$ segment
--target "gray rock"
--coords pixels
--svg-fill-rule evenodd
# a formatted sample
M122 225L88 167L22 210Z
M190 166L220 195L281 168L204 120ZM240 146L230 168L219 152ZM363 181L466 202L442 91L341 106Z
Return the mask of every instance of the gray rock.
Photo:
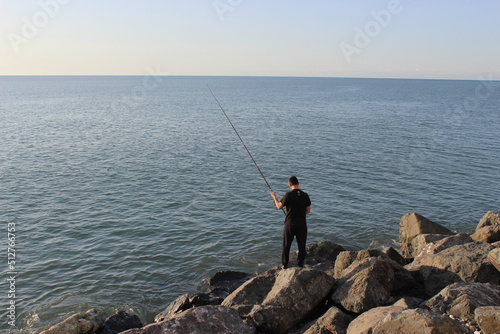
M256 334L256 328L244 322L239 316L238 312L233 309L219 305L210 305L193 308L178 314L168 320L157 323L151 324L140 329L133 329L120 333L123 334L215 334Z
M495 248L488 253L488 257L487 258L490 263L500 272L500 248Z
M477 307L486 306L500 306L500 286L495 284L466 282L467 283L456 283L446 287L435 296L424 302L421 306L429 309L435 312L451 315L463 319L474 319L474 312Z
M392 247L387 247L383 249L382 252L389 257L389 258L397 263L402 266L406 265L406 259L396 250Z
M339 280L336 288L331 298L335 304L340 305L348 311L359 314L371 309L385 304L389 299L392 291L394 276L394 272L389 264L384 260L377 258L370 257L359 261L356 261L350 266L343 271L343 277Z
M475 309L475 321L479 326L483 334L495 334L500 333L500 306L487 306L485 307L479 307Z
M353 319L352 317L346 314L336 307L332 307L311 326L302 333L305 334L346 334L348 325Z
M399 314L407 308L400 306L386 306L384 307L380 307L374 308L360 315L350 323L347 329L347 334L371 334L374 327L382 323L387 316L391 314Z
M272 269L247 281L239 287L222 302L222 305L230 307L240 306L239 307L247 305L251 307L261 304L273 287L276 281L276 277L279 270Z
M446 238L450 236L449 235L443 234L421 234L416 236L411 240L410 245L410 246L412 250L412 258L415 260L425 247L431 244L438 242L438 241Z
M285 333L302 322L317 308L322 305L334 286L334 279L321 271L309 269L290 268L283 270L272 270L256 277L245 283L226 298L222 304L237 309L242 317L252 320L258 329L267 333Z
M451 236L442 236L444 237L426 244L415 257L413 262L404 267L409 270L415 270L419 268L423 260L424 259L432 255L440 252L446 249L454 246L466 244L466 243L473 242L472 238L466 234L459 234ZM427 235L421 235L418 237L429 236Z
M428 296L433 296L448 285L459 282L477 282L498 284L500 281L500 277L499 273L487 259L488 253L494 248L490 244L477 242L467 243L468 244L454 246L446 249L436 254L433 254L421 260L419 270L425 283L425 290Z
M243 272L233 271L222 271L216 273L209 281L209 288L211 292L215 291L224 291L228 295L234 291L240 286L247 281L255 276L255 275Z
M209 294L205 293L192 293L190 294L185 294L180 296L171 303L168 306L164 311L155 316L154 322L159 322L167 320L175 315L191 308L196 307L208 305L219 305L224 299L213 299Z
M417 235L424 234L442 234L449 235L454 234L449 229L439 224L435 223L416 213L408 213L401 218L399 227L400 231L399 236L402 256L407 259L413 258L415 255L411 242Z
M285 333L302 322L311 313L324 302L330 293L334 285L334 280L324 272L310 269L290 268L279 272L275 284L262 303L262 304L253 308L249 315L252 319L259 330L271 333ZM282 311L283 308L288 311Z
M405 296L396 301L393 305L394 306L398 306L406 308L404 309L409 309L418 308L421 303L425 301L421 299L421 298Z
M91 309L86 312L78 313L53 326L46 330L41 332L40 334L92 334L97 331L101 327L103 323L105 318L103 314L96 309Z
M339 253L346 250L343 247L339 245L329 241L325 241L321 242L307 245L306 248L307 255L305 260L305 264L312 266L323 265L328 265L333 268L333 265Z
M343 277L350 271L346 269L353 265L357 261L372 257L373 258L377 258L386 262L391 268L394 274L393 284L391 288L391 293L405 291L415 286L416 282L410 272L399 264L391 259L386 254L381 251L373 249L368 250L354 251L346 251L340 253L335 264L334 272L334 276L337 280Z
M124 311L120 311L115 314L107 318L104 322L102 326L95 334L116 334L120 333L129 329L140 328L144 326L138 316L133 314L129 314Z
M409 309L398 313L393 313L389 314L383 319L382 323L374 327L372 333L375 334L412 334L416 333L423 334L469 334L469 330L458 321L451 319L447 316L422 309Z

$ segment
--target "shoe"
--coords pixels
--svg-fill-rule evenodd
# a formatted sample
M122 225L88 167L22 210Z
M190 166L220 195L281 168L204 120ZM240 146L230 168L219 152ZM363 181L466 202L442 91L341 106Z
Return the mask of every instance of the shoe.
M298 265L300 268L304 268L304 263L300 262L299 261Z

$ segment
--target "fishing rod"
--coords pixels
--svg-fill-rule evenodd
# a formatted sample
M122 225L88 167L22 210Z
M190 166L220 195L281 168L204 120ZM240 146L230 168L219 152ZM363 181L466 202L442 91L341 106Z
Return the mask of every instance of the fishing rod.
M207 85L207 87L217 103L223 113L239 139L249 156L253 162L260 174L267 185L271 192L273 192L272 188L261 170L259 166L250 152L248 148L239 134L237 130L232 122L228 116L218 100L215 95L212 91L210 87ZM285 210L282 208L283 213L286 214Z

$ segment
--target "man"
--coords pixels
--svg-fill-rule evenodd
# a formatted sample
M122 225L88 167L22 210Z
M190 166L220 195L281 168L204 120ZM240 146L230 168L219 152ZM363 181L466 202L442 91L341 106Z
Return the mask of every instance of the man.
M299 252L298 257L298 266L303 267L306 254L307 225L306 220L306 214L310 213L311 207L311 202L309 196L299 188L299 181L295 176L291 176L288 180L288 185L291 190L285 194L281 201L277 199L276 194L271 191L271 197L273 198L275 206L279 209L286 207L286 215L283 233L282 260L283 268L286 269L289 261L289 253L294 237L296 237Z

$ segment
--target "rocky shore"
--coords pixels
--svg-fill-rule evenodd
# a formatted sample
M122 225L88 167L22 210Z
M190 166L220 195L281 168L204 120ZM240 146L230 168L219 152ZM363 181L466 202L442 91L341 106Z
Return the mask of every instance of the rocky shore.
M400 249L346 251L342 246L326 241L309 245L305 268L293 267L286 269L276 267L257 275L229 271L217 273L206 285L206 290L180 296L155 317L155 323L144 325L137 316L119 312L106 319L100 311L94 309L73 316L46 330L41 334L151 334L162 333L191 334L253 333L284 334L319 334L336 333L359 334L404 333L461 334L478 333L487 334L500 333L500 214L490 211L482 217L473 234L455 234L446 228L416 213L403 215L400 222Z

